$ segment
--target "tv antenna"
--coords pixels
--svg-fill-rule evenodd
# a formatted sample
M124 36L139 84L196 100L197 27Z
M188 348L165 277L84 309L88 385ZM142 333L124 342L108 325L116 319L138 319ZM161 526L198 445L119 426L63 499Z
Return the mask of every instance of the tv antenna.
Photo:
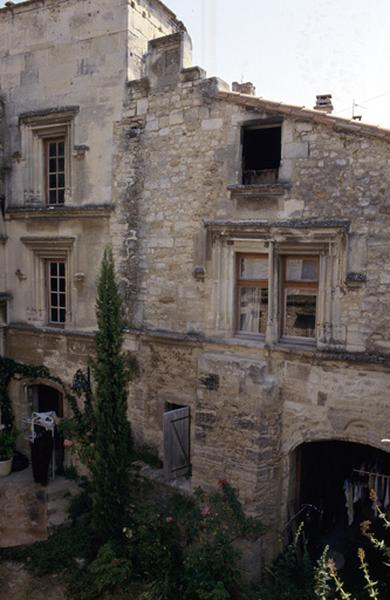
M367 110L366 107L360 105L356 103L355 99L353 99L352 104L352 120L356 120L361 121L362 119L362 115L360 114L356 114L355 111L356 108L359 108Z

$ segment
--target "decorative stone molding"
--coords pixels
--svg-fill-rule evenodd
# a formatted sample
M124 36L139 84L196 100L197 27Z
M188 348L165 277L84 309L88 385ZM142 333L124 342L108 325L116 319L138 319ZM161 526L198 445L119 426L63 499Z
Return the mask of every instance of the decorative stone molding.
M68 282L67 289L66 316L66 325L71 323L72 290L69 284L73 279L73 252L76 238L71 236L67 237L32 237L27 236L21 238L21 242L29 251L28 256L29 260L28 271L32 275L31 280L31 305L29 311L29 319L33 324L42 325L48 321L46 292L46 264L48 260L59 261L64 261L66 264L66 277Z
M193 277L198 281L204 281L206 272L204 267L202 266L195 266L193 270Z
M208 327L211 334L232 338L235 334L235 258L237 253L260 253L267 254L269 258L269 297L267 330L265 340L268 345L273 346L281 341L281 317L280 275L281 256L288 254L315 254L319 256L320 267L316 330L317 334L315 343L318 349L345 349L345 331L339 320L340 309L339 304L343 292L345 277L348 221L340 220L310 221L299 220L269 222L257 220L229 221L215 220L205 222L208 232L208 251L209 265L207 269L213 302Z
M80 206L58 205L56 206L45 207L39 206L31 206L8 208L5 216L6 220L17 219L17 220L26 219L30 220L35 219L84 218L95 218L110 217L113 207L112 205L86 205Z
M62 107L24 113L19 116L19 123L21 131L22 148L21 157L25 161L24 180L24 195L25 205L42 204L46 201L45 180L44 147L45 140L58 137L63 137L65 141L65 203L71 199L71 163L74 132L74 118L80 108L76 106Z
M356 288L360 287L366 283L367 281L367 276L363 273L351 272L347 274L346 279L346 283L349 288Z
M85 273L79 272L77 274L76 272L73 278L73 279L76 284L84 283L86 277Z
M18 268L15 272L15 274L19 281L23 281L27 279L27 276L19 269Z
M83 145L75 145L73 148L73 154L72 152L73 157L80 160L85 158L86 152L90 149L88 145L87 145L81 144Z

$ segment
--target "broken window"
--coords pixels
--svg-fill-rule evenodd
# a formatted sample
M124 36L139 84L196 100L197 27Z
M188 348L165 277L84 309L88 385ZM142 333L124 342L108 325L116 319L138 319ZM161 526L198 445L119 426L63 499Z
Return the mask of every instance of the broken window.
M317 256L287 256L284 260L284 279L283 284L284 300L284 311L283 334L285 336L313 338L315 336L317 305L319 261Z
M257 334L265 335L268 318L268 255L246 254L237 254L237 294L238 314L237 318L238 324L238 331L242 333Z
M259 127L255 126L245 127L243 131L243 179L242 183L246 185L252 184L271 183L276 183L278 176L278 171L281 159L281 125L273 124Z

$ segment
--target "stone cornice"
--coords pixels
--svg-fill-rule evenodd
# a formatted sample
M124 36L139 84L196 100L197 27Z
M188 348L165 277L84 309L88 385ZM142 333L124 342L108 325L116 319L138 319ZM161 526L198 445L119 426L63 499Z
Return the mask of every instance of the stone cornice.
M272 220L248 219L217 219L205 220L204 224L208 231L228 234L235 233L253 233L267 233L278 230L284 231L289 230L301 230L318 231L322 230L326 233L345 232L349 232L350 221L346 219L326 218L322 219L291 219L271 221Z
M271 347L267 345L262 341L244 338L239 336L231 338L227 338L208 336L201 333L183 333L166 330L152 330L143 328L139 329L128 329L125 333L139 337L145 341L156 341L160 343L175 344L181 344L193 346L215 345L230 348L236 347L251 348L257 350L262 350L270 357L279 354L288 355L290 359L306 359L317 364L330 361L339 362L386 367L390 367L390 354L386 354L363 352L353 352L330 350L320 350L313 346L298 344L295 345L281 342Z
M113 205L106 204L103 205L65 206L67 205L48 207L9 207L6 211L5 216L6 220L17 219L41 219L80 218L94 218L109 217L113 209Z

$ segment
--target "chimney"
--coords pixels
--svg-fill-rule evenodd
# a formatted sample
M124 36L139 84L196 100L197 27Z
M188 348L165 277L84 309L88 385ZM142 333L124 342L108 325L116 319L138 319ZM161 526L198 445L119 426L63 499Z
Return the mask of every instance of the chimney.
M192 44L191 39L185 30L166 36L154 39L148 42L148 52L146 58L146 74L152 88L156 88L170 85L173 86L178 83L180 75L182 69L192 66Z
M331 94L324 94L320 95L316 95L316 104L314 107L315 110L318 110L323 112L330 113L333 111L332 96Z
M248 82L244 83L233 82L232 85L232 91L247 95L255 96L256 94L256 89L253 83L252 82Z

